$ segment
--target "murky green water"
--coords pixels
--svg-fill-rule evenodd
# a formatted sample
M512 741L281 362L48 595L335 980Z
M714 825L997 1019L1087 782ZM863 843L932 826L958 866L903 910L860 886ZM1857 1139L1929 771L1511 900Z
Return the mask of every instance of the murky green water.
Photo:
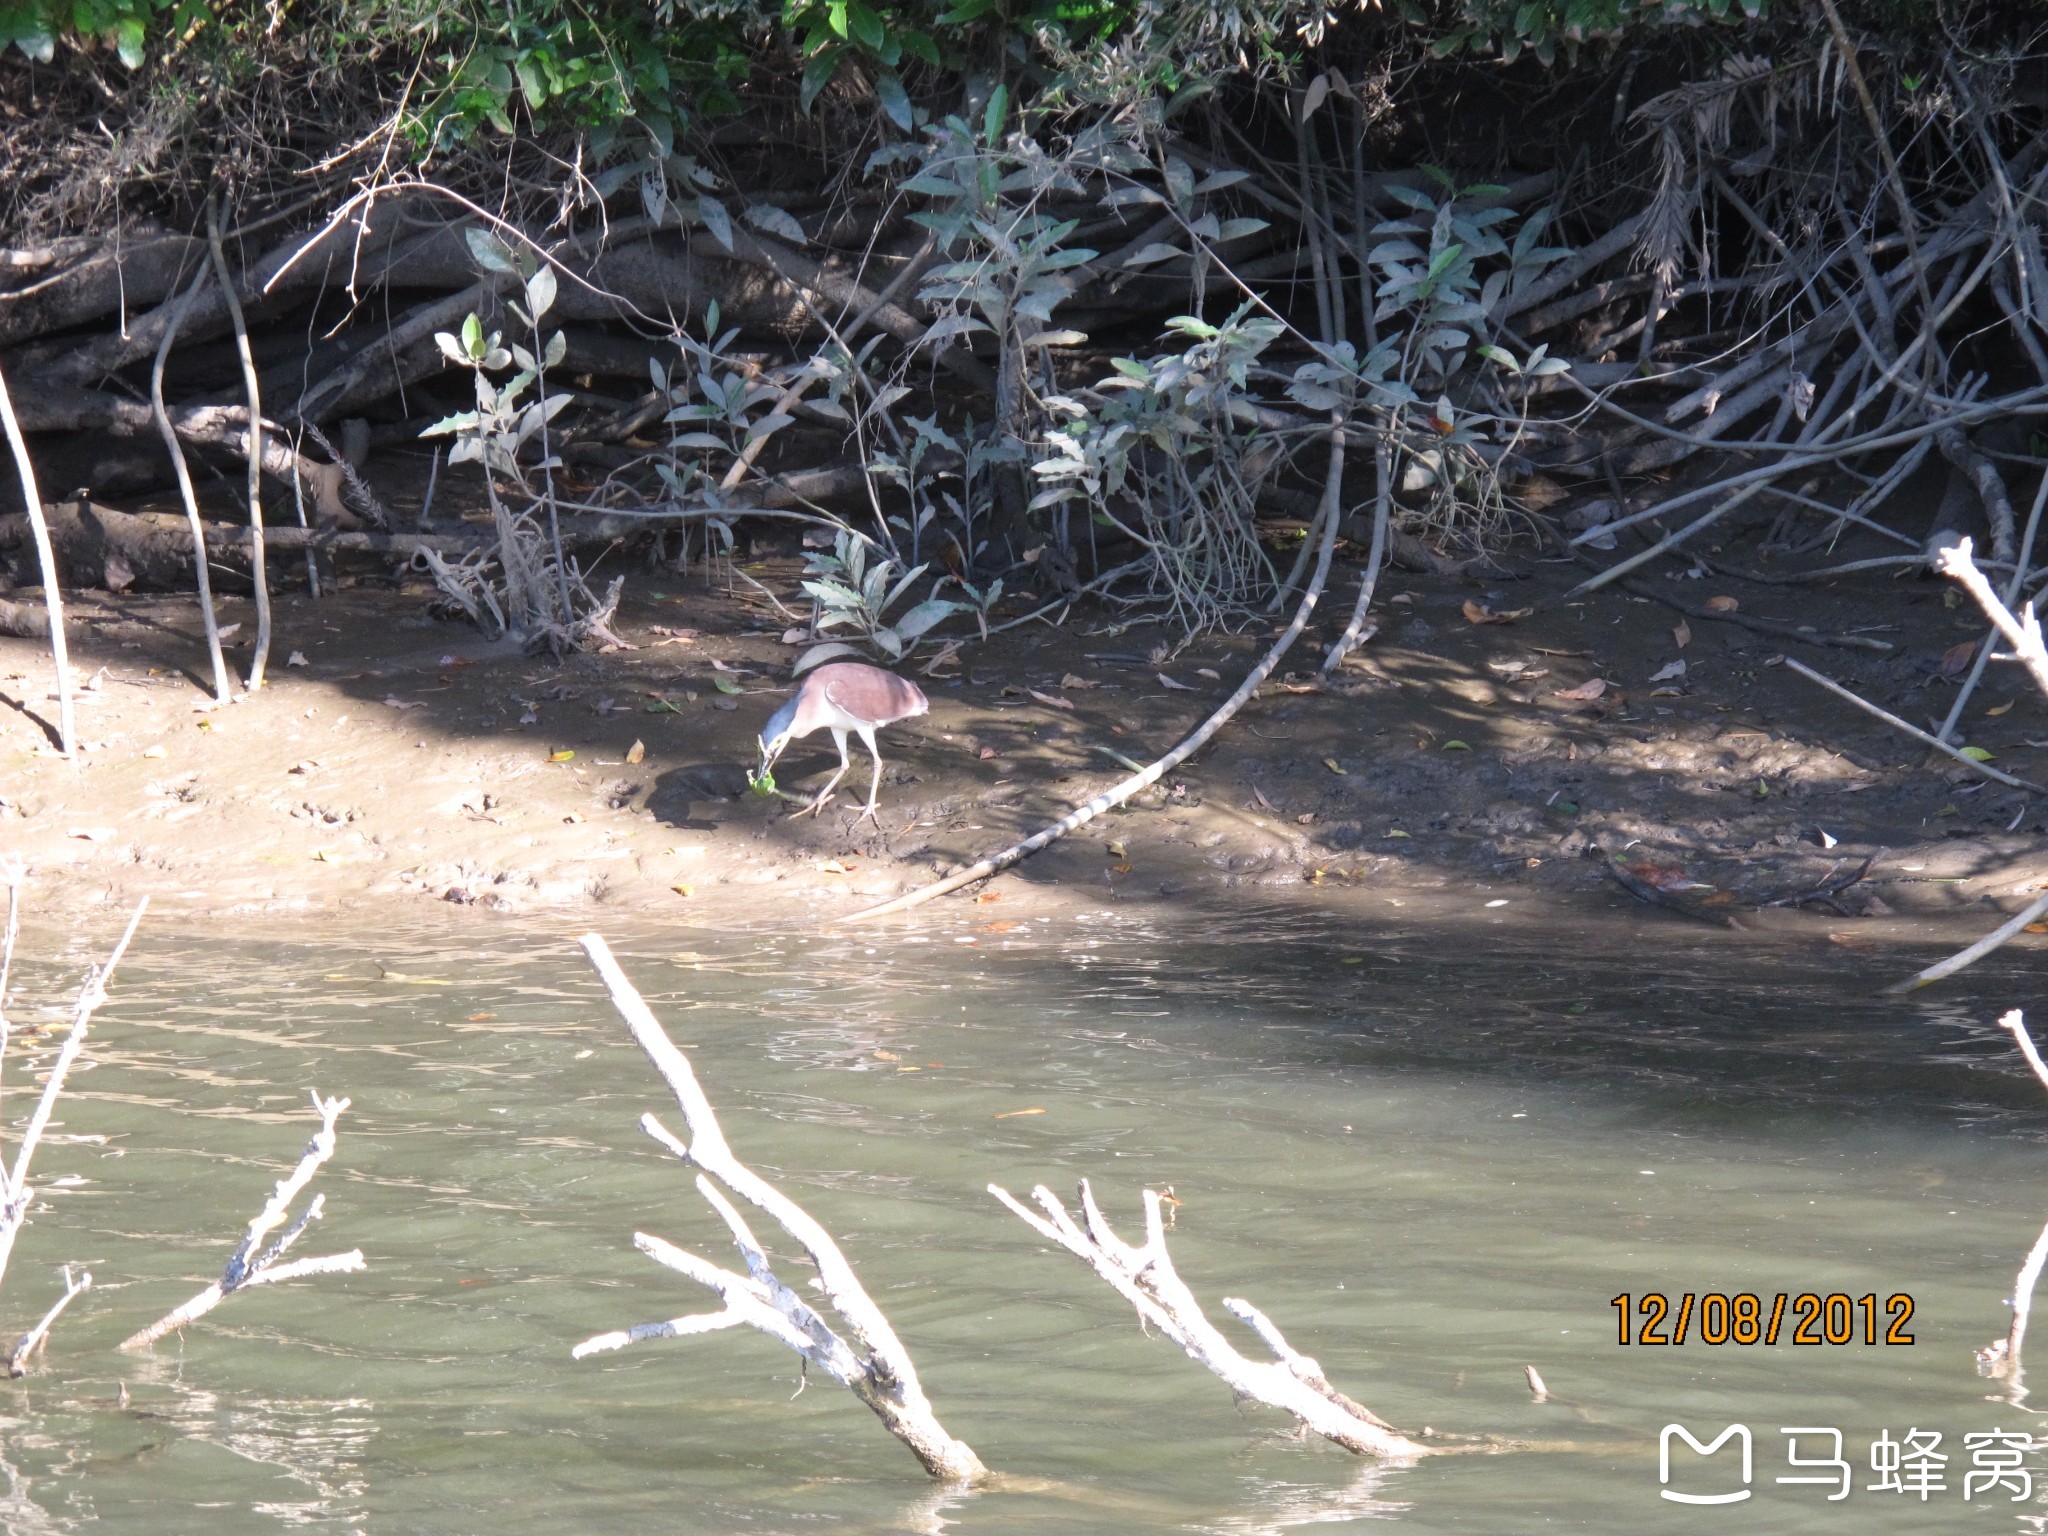
M53 1296L59 1262L85 1262L97 1278L30 1379L0 1390L6 1530L487 1532L1268 1531L1385 1519L1422 1532L2041 1529L2048 1489L1962 1500L1966 1432L2035 1425L1975 1374L1970 1350L2004 1331L2011 1278L2048 1211L2048 1107L1991 1020L2039 992L2040 965L2009 954L1931 1002L1870 998L1877 957L1680 932L1653 920L1596 943L1322 926L1269 916L1002 921L980 906L935 918L918 940L612 932L613 943L698 1069L738 1150L831 1225L915 1354L941 1417L993 1467L1037 1483L970 1496L937 1495L867 1412L761 1336L737 1330L573 1363L570 1346L602 1330L716 1307L630 1246L639 1228L732 1263L723 1228L635 1120L674 1106L605 1003L569 933L410 927L405 939L321 945L202 943L146 927L60 1113L62 1137L37 1162L46 1203L15 1252L0 1318L18 1330ZM1145 1182L1177 1190L1176 1264L1205 1300L1245 1294L1379 1414L1511 1447L1387 1472L1304 1442L1138 1327L1111 1290L996 1206L984 1185L1070 1187L1084 1173L1133 1234ZM362 1247L369 1271L241 1294L151 1359L113 1355L111 1345L217 1276L236 1235L311 1131L310 1086L353 1098L306 1254ZM1912 1294L1912 1347L1617 1346L1614 1296L1650 1292ZM1754 1497L1736 1508L1686 1508L1658 1499L1657 1432L1673 1421L1708 1439L1736 1421L1755 1433ZM1948 1487L1928 1500L1867 1490L1872 1439L1940 1429ZM1785 1424L1843 1429L1856 1491L1785 1485ZM58 1005L112 934L31 937L23 997ZM1727 1450L1708 1462L1679 1453L1673 1488L1737 1487ZM1559 1401L1532 1403L1523 1366L1536 1365Z

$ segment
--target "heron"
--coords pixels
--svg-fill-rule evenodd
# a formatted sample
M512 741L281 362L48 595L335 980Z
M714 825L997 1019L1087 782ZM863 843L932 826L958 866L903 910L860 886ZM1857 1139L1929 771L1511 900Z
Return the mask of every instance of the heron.
M756 780L762 780L791 741L821 729L829 730L839 751L840 768L804 809L816 813L850 766L848 733L858 734L873 761L870 795L861 819L877 817L876 801L882 764L876 742L877 729L928 712L927 696L914 684L883 669L862 663L836 662L817 667L805 677L795 694L772 715L757 738L762 756Z

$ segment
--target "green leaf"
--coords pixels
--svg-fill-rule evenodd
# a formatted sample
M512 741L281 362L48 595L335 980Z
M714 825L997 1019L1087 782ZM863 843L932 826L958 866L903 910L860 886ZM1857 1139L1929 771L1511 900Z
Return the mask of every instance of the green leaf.
M1972 745L1959 748L1959 755L1977 762L1988 762L1993 760L1993 754L1984 748Z
M715 688L723 694L732 695L739 695L745 692L739 683L721 673L714 673L711 680Z
M875 87L878 102L892 123L906 134L913 130L914 123L912 106L898 76L893 73L883 73L876 78Z
M473 226L465 231L465 239L472 256L478 265L491 272L508 273L516 271L509 252L497 235L487 228Z
M880 51L884 45L886 30L882 19L873 11L857 0L853 0L847 9L848 23L853 36L870 49Z
M117 54L123 64L131 70L141 68L145 58L144 42L145 38L143 22L139 17L130 16L123 18L115 23L112 34Z
M1010 93L1007 85L999 85L990 96L983 116L982 135L984 144L992 147L998 143L1008 113L1010 102Z
M830 82L836 73L844 51L840 46L826 48L813 57L804 70L800 90L800 112L809 114L817 97Z

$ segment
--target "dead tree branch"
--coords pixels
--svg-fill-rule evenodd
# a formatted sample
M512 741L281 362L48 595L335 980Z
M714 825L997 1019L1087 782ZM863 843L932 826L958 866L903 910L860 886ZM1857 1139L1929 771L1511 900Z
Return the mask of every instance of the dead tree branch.
M310 1098L323 1123L307 1146L295 1171L276 1184L271 1198L250 1223L219 1279L163 1318L123 1340L116 1348L125 1352L141 1349L211 1312L230 1295L249 1288L317 1274L361 1271L368 1267L360 1250L282 1263L276 1262L324 1211L324 1194L315 1196L304 1211L269 1247L258 1251L265 1237L288 1218L290 1206L337 1147L336 1119L351 1104L348 1099L323 1098L315 1088Z
M724 1219L748 1267L747 1276L725 1270L647 1234L636 1234L636 1244L651 1257L719 1294L725 1310L599 1335L575 1347L576 1359L657 1337L677 1337L745 1325L764 1332L852 1391L915 1456L934 1478L967 1483L987 1475L972 1449L942 1428L922 1388L910 1356L828 1232L801 1206L736 1158L686 1057L675 1047L601 937L590 933L580 941L630 1032L676 1096L691 1140L685 1145L650 1115L642 1116L641 1127L673 1153L701 1170L697 1187ZM812 1258L823 1294L860 1348L848 1344L822 1315L780 1280L736 1207L710 1182L713 1178L776 1221Z
M1432 1449L1407 1437L1328 1383L1316 1361L1295 1351L1268 1317L1246 1300L1225 1297L1222 1306L1254 1331L1277 1358L1260 1362L1242 1355L1205 1316L1198 1300L1174 1269L1166 1245L1160 1192L1144 1190L1146 1241L1134 1249L1116 1234L1095 1202L1088 1182L1082 1179L1078 1193L1085 1229L1046 1186L1035 1186L1032 1195L1044 1214L1031 1210L1002 1187L991 1184L988 1191L1043 1237L1082 1260L1135 1308L1142 1324L1155 1329L1231 1387L1235 1394L1290 1412L1304 1427L1357 1454L1407 1462L1433 1453Z

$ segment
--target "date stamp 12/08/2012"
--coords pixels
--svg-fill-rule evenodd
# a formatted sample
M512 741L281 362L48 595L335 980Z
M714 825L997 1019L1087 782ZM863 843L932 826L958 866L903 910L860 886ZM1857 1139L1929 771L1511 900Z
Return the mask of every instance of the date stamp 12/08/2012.
M1609 1303L1617 1311L1619 1345L1674 1346L1693 1340L1708 1345L1776 1345L1783 1339L1798 1346L1849 1345L1913 1345L1914 1337L1907 1327L1915 1309L1912 1295L1897 1292L1881 1300L1874 1292L1859 1296L1809 1291L1767 1293L1621 1293Z

